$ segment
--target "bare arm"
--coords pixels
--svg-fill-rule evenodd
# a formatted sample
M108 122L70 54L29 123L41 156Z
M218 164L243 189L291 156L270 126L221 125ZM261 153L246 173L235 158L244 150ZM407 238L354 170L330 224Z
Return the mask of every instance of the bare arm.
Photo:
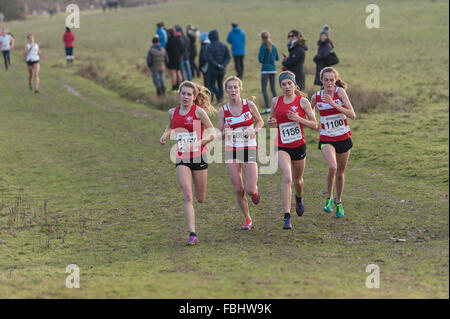
M255 133L259 133L257 132L264 126L264 122L255 104L251 101L248 102L248 103L250 111L254 118L256 122L255 126Z
M217 127L220 132L220 136L223 140L224 138L224 131L225 127L224 118L224 113L223 108L219 108L221 109L218 112L218 123Z
M352 120L356 118L356 114L355 113L348 97L344 89L340 88L338 90L338 94L339 98L343 101L344 105L342 106L341 106L334 102L330 96L326 94L324 94L324 98L323 99L325 103L327 103L333 107L341 113L352 119Z
M274 110L276 106L278 97L274 97L272 100L271 105L271 112L269 116L268 117L267 124L271 127L276 127L277 123L275 118L274 115Z
M206 112L206 111L199 107L197 107L196 112L196 116L201 119L202 124L205 125L205 129L206 127L205 133L200 141L198 141L200 145L205 145L214 140L216 136L215 128L214 128L212 123L209 117Z
M173 108L168 111L168 124L165 130L160 139L160 144L165 145L167 139L170 135L173 129L171 128L173 115L175 110L174 108Z

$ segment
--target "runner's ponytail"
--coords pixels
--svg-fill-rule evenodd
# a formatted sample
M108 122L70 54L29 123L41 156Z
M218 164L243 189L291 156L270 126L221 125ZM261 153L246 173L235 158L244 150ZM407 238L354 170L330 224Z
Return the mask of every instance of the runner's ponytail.
M326 73L330 72L334 74L335 78L335 85L338 87L340 87L346 90L348 86L346 82L345 82L341 79L339 74L337 70L332 67L326 67L320 71L320 80L324 79L323 78L323 74Z
M195 104L203 109L208 113L214 113L218 111L211 105L211 92L207 88L203 86L190 81L183 81L180 85L178 91L178 93L180 93L183 87L186 86L192 88L194 92L193 93L196 97L194 101Z

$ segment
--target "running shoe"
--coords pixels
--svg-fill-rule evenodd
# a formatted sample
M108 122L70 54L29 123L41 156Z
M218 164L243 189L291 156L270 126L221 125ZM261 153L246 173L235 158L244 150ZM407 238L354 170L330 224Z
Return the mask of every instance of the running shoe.
M270 114L271 112L271 110L269 109L267 109L260 114L264 114L262 115L266 114Z
M32 84L29 84L29 90L32 91L33 89Z
M325 207L322 209L326 212L331 212L332 210L332 206L333 202L331 198L327 198L326 201Z
M253 195L251 198L253 203L256 205L258 204L260 200L260 196L259 192L254 194Z
M252 220L250 219L246 219L245 223L242 227L242 230L250 230L248 229L252 228Z
M296 211L298 216L302 216L304 212L304 207L301 199L299 200L298 201L296 197Z
M39 93L39 90L36 89L35 92L35 94Z
M339 218L343 218L344 216L344 211L343 207L342 202L338 203L337 204L335 200L334 201L336 209L336 217Z
M283 229L290 229L292 228L291 219L290 217L286 218L285 217L284 222Z
M191 245L196 245L198 242L197 236L193 235L192 234L189 238L189 240L187 244L188 246Z

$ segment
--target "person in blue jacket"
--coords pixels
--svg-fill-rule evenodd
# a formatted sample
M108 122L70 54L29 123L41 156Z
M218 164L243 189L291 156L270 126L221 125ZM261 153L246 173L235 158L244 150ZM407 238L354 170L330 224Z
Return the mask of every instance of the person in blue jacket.
M245 34L243 30L239 28L237 23L233 21L232 25L232 29L229 33L227 39L227 43L231 44L232 52L233 57L237 74L237 75L241 80L243 76L244 66L244 59L246 52L246 39Z
M217 30L213 30L209 32L208 37L211 42L206 50L206 57L208 64L208 80L209 88L216 96L217 100L217 104L221 104L223 101L224 92L223 83L223 79L226 72L226 67L229 62L231 58L227 45L219 40L219 35Z
M167 33L164 27L164 22L160 22L156 24L157 28L157 34L159 38L160 42L160 46L163 48L167 47L166 46L167 41L168 37L167 38Z
M277 96L276 89L276 77L277 69L275 63L279 58L276 46L272 42L270 38L270 32L265 31L260 34L262 42L260 48L258 58L259 62L262 64L261 73L261 86L265 104L265 111L261 114L269 114L271 111L271 106L269 103L269 99L267 91L267 82L269 81L272 94L272 98Z

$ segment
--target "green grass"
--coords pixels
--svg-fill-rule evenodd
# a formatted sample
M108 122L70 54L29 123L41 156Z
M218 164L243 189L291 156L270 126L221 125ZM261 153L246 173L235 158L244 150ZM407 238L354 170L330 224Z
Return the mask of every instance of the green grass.
M193 0L109 13L81 13L81 29L76 30L76 68L66 71L61 41L64 16L8 24L16 37L17 50L13 52L13 68L7 73L0 71L0 150L0 189L2 193L0 216L0 296L7 298L115 298L448 298L448 3L421 1L381 1L381 30L365 29L365 5L355 1L342 2L281 1L276 12L271 1L246 2ZM308 155L305 177L305 217L293 219L293 231L283 231L279 192L280 174L260 175L258 186L262 193L261 204L249 207L257 227L248 233L239 230L242 220L224 164L210 164L207 198L205 204L195 204L200 245L196 247L183 247L187 235L182 206L182 197L169 156L169 147L159 145L158 140L167 122L167 113L152 106L153 86L149 78L137 70L136 64L142 66L156 22L162 20L168 25L194 23L202 32L216 26L223 41L232 20L237 20L245 30L249 40L244 83L245 95L259 95L259 66L256 60L260 31L268 29L281 53L285 51L284 42L288 29L299 27L310 41L306 64L312 65L316 39L324 21L332 26L331 35L342 63L338 67L344 80L365 90L395 95L395 104L361 114L356 104L357 119L351 122L354 145L346 175L344 198L346 217L340 221L320 210L324 203L326 166L317 146L317 133L307 131ZM36 96L27 90L25 66L21 65L20 52L28 32L34 32L42 50L41 93ZM81 268L81 289L67 289L65 267L73 262ZM372 262L380 266L381 289L367 289L365 267ZM97 84L76 75L90 64L99 70ZM307 75L308 90L312 89L312 75ZM148 100L146 104L132 103L136 99ZM402 238L407 242L395 242L391 238ZM227 73L234 74L232 62ZM81 95L69 93L67 86ZM294 27L291 21L302 21Z

